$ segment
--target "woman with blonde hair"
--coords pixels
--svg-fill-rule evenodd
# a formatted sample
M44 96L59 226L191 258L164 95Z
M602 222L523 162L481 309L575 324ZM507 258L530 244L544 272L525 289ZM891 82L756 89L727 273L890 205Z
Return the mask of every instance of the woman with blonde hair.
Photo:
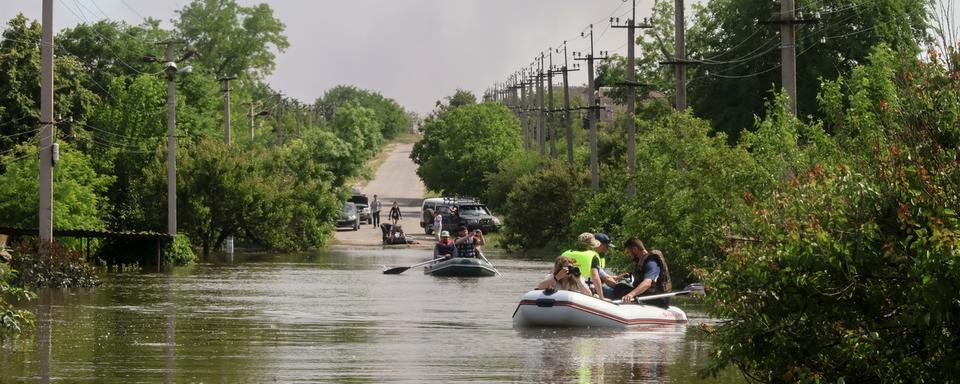
M580 272L575 265L573 259L565 256L560 256L555 259L553 271L542 281L538 284L537 289L546 290L546 289L565 290L582 293L586 295L592 295L592 293L583 280Z

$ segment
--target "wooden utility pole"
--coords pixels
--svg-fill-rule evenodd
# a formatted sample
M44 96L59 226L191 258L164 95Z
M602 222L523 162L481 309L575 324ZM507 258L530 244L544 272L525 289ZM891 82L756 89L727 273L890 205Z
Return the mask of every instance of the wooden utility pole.
M588 64L588 96L590 105L587 109L589 118L591 158L590 156L591 176L591 188L595 191L599 191L598 139L597 136L597 123L599 110L601 109L599 96L596 92L594 73L594 62L598 60L606 60L607 58L604 52L600 52L602 57L594 57L594 42L593 25L590 24L589 30L590 46L590 54L585 58L581 56L574 59L577 60L585 60ZM582 38L587 36L583 33L581 33Z
M651 28L646 23L640 24L636 24L636 0L632 0L632 17L628 20L626 24L615 24L611 26L614 28L626 28L628 32L627 35L627 67L625 73L625 84L622 84L628 89L626 102L627 110L627 165L630 181L627 188L627 195L630 199L636 196L636 186L633 179L636 174L636 98L637 89L640 85L636 80L635 61L636 29L641 28ZM618 17L615 22L619 23ZM610 20L613 24L614 19Z
M39 248L41 254L45 254L49 248L43 245L53 241L53 173L55 146L54 129L54 116L53 103L54 99L53 76L53 0L43 0L42 7L41 81L41 124L38 153L39 153L39 237L41 244Z
M675 39L676 83L676 110L683 111L687 109L687 103L686 84L687 80L686 61L685 36L685 15L684 0L675 0Z

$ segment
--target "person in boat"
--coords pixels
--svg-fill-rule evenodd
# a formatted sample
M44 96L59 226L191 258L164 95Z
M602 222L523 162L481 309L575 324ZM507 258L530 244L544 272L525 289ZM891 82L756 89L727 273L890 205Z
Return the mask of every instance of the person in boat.
M608 235L604 233L595 233L594 237L601 244L596 250L600 257L599 277L602 282L601 286L603 290L603 296L606 298L613 299L615 295L615 288L618 284L618 280L627 278L631 275L628 272L620 275L614 275L610 274L605 271L606 258L615 247Z
M604 294L602 287L603 283L599 271L601 269L600 254L595 250L601 246L601 244L592 233L586 232L578 236L576 249L566 251L560 255L573 259L574 263L580 270L586 278L586 282L588 286L592 286L595 296L601 299L610 300Z
M456 247L454 243L452 239L451 241L449 232L444 230L439 233L440 239L434 246L433 257L435 259L443 258L444 259L452 258L456 253Z
M537 289L544 290L552 289L557 290L564 290L582 293L589 296L592 292L582 279L579 269L574 265L574 261L570 258L565 256L558 256L555 260L553 269L551 273L547 275L545 279L538 284Z
M636 238L629 238L624 245L625 251L631 258L633 265L634 286L622 298L623 302L631 302L635 297L667 293L673 288L667 264L664 259L662 251L656 250L647 250L641 240ZM644 304L656 305L665 308L669 306L670 298L665 298L643 301Z
M458 237L455 244L457 250L456 257L470 258L477 257L478 252L480 252L479 247L485 244L481 229L470 230L465 226L460 226L458 232Z

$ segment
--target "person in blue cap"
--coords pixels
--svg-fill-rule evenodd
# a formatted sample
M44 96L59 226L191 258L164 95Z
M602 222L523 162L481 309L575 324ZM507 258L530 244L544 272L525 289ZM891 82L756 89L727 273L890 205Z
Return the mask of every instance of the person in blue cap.
M600 256L600 269L598 270L601 282L600 284L604 293L604 298L614 298L614 288L618 283L619 279L625 278L630 274L616 275L611 275L604 270L605 266L605 258L612 248L616 248L608 235L604 233L595 233L594 236L597 241L599 241L600 245L596 250ZM594 289L599 289L595 285Z

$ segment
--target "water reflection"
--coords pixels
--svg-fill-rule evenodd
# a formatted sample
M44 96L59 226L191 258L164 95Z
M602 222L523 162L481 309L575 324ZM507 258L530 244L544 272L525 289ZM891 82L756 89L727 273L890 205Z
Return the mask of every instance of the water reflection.
M609 382L628 382L651 383L665 382L667 378L667 367L672 364L679 347L686 342L686 326L658 326L616 331L605 329L518 329L519 336L530 341L524 360L525 371L537 373L530 380L541 382L571 382L586 383Z
M44 290L32 306L39 316L36 338L24 343L4 343L0 350L0 382L24 381L109 382L397 382L563 382L686 383L699 382L691 372L705 363L706 346L696 330L681 326L620 331L563 329L515 330L510 317L523 293L542 276L549 263L502 259L491 260L505 276L485 278L439 278L425 275L417 268L400 275L382 275L380 265L412 265L428 256L417 250L347 250L290 255L236 254L233 262L226 258L163 274L122 273L105 276L105 285L91 290ZM708 382L740 382L735 375Z

